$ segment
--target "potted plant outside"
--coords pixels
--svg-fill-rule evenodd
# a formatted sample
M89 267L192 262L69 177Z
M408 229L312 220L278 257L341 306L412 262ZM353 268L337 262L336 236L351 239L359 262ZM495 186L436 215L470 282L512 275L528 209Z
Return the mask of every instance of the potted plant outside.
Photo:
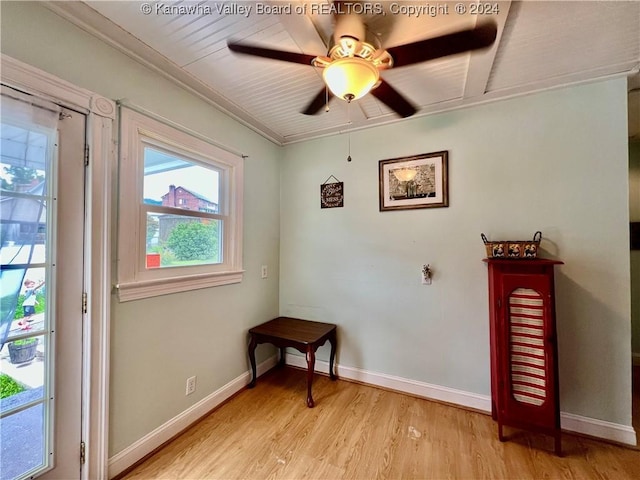
M11 364L19 364L28 362L35 359L38 342L38 338L27 338L14 341L8 344Z

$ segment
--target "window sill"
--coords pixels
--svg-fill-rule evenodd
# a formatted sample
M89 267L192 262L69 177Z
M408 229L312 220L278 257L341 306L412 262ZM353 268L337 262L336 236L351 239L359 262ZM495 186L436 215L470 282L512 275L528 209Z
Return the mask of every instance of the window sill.
M175 293L193 290L237 283L241 282L243 278L243 270L236 271L169 278L154 280L148 280L133 282L125 282L117 285L119 302L124 302Z

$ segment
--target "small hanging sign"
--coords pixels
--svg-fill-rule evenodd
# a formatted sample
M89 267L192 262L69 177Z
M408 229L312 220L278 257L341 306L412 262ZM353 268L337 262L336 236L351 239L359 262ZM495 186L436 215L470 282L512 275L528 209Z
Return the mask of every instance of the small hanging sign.
M332 175L320 186L321 202L321 208L329 208L344 207L344 184ZM328 183L331 178L337 181L330 183Z

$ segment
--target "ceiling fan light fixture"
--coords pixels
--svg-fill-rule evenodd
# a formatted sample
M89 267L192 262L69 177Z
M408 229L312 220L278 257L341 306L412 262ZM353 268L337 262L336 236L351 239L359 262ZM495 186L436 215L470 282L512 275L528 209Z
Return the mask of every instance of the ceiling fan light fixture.
M333 94L337 97L347 101L356 100L367 94L379 81L379 72L375 65L369 61L356 57L349 57L335 60L324 68L323 73L323 78L326 84Z

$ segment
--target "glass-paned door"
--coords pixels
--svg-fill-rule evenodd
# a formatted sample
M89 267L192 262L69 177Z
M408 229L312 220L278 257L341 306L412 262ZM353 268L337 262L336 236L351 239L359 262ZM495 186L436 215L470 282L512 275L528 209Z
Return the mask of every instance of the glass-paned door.
M80 478L82 343L82 309L84 238L84 153L86 116L3 86L1 99L0 230L0 480L42 477Z

